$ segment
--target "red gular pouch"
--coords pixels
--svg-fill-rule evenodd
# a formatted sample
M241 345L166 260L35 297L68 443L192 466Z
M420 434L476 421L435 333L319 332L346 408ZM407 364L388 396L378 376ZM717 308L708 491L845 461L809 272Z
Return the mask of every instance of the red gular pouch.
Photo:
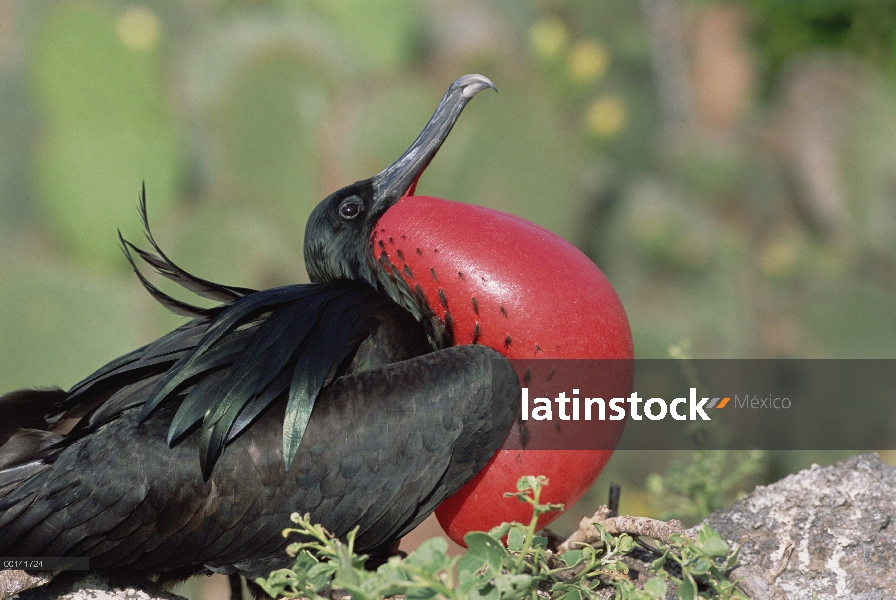
M624 420L610 420L611 411L605 409L605 420L597 420L597 405L592 403L592 421L584 421L585 398L627 398L633 387L633 341L624 308L606 277L589 258L562 237L523 219L491 209L424 196L405 196L383 214L373 232L374 259L391 263L393 272L419 293L452 336L454 344L483 344L512 359L522 386L528 389L531 419L514 427L503 446L480 473L436 509L437 518L451 539L462 544L466 532L487 530L509 520L528 524L532 514L529 505L503 495L516 489L518 478L528 475L544 475L551 481L542 493L541 502L562 503L568 509L589 489L611 457L624 427ZM552 405L551 419L534 419L535 398L549 398ZM579 397L579 421L573 421L573 404L555 401L561 392L571 397ZM560 515L557 511L542 515L538 526L543 527Z

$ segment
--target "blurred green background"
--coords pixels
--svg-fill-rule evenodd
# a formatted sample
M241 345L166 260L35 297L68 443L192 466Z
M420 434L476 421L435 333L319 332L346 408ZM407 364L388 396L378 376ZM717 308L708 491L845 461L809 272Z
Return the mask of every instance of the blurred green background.
M69 386L103 363L166 332L180 322L144 294L117 246L116 229L138 242L137 193L145 180L151 221L161 246L186 269L223 283L258 288L307 280L302 259L303 224L317 200L347 183L373 175L396 158L414 138L450 81L463 73L482 72L496 82L501 94L485 94L472 103L422 181L418 192L502 209L539 223L579 245L611 279L628 311L638 357L748 357L896 358L896 0L528 0L277 0L109 1L0 0L0 391L35 385ZM669 454L617 453L590 501L603 500L609 478L623 482L623 512L651 513L645 477L668 462ZM831 453L769 455L756 481L768 481L796 468L836 459Z

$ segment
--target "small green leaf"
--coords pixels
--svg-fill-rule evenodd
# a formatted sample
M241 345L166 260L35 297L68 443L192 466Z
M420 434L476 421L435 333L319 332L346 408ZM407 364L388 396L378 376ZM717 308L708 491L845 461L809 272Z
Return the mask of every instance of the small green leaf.
M617 560L608 564L606 564L604 568L608 570L613 571L624 573L628 573L629 569L627 564L621 560Z
M705 557L697 557L689 566L689 568L692 573L696 575L704 575L709 571L711 564L709 559Z
M296 557L295 563L295 567L306 570L318 564L317 560L311 553L306 550L302 550Z
M507 535L507 546L509 550L516 552L520 552L524 545L527 532L521 527L512 527Z
M562 600L582 600L582 595L578 590L574 589L570 589L563 597L562 595Z
M697 546L707 555L713 557L722 557L728 554L729 548L728 544L720 537L707 539L702 545Z
M584 558L584 552L580 549L572 550L559 555L559 558L565 563L567 567L572 567L576 566L581 563Z
M484 563L486 562L479 557L468 552L459 557L457 564L457 570L459 578L462 579L464 575L475 575L479 569L481 569Z
M709 539L716 537L720 537L708 524L704 523L700 528L697 535L696 542L696 546L701 547Z
M697 589L696 584L692 577L685 575L678 589L678 596L679 600L694 600L697 596Z
M505 522L489 530L488 535L496 539L501 539L505 537L508 533L511 528L515 526L521 526L517 523L511 523Z
M480 579L477 574L482 565L481 561L475 557L466 554L461 556L457 563L457 589L460 594L468 594L480 583Z
M739 565L739 558L740 546L735 546L734 550L726 558L724 562L721 567L721 571L727 571L734 568Z
M633 538L627 534L622 534L619 538L618 547L618 551L623 553L627 553L632 551L634 544Z
M435 589L429 588L411 588L406 590L405 596L407 600L427 600L436 596L438 593ZM385 597L397 595L394 593L386 593L380 594Z
M532 476L524 476L519 479L517 483L517 491L521 492L530 490L534 490L537 485L537 478Z
M307 567L306 574L307 579L312 580L316 583L322 581L325 583L331 579L339 566L334 563L329 561L316 563L308 568Z
M355 570L355 566L352 554L348 551L348 547L340 543L337 549L338 563L336 567L334 580L345 586L349 585L356 586L361 583L358 572Z
M464 558L470 557L478 560L480 565L484 564L488 564L493 573L500 573L502 561L507 556L507 551L499 541L482 532L470 532L464 536L465 545L467 545L468 551Z
M413 552L409 554L405 560L407 564L421 569L431 573L435 573L447 567L449 560L446 554L448 547L447 541L441 537L435 537L425 541Z
M517 574L505 573L498 576L493 579L494 584L501 598L516 598L520 597L519 591L523 591L528 597L534 585L532 576L527 574Z
M667 583L664 577L661 576L652 578L645 583L643 590L650 594L655 598L661 599L666 597Z
M471 594L471 597L477 600L500 600L501 596L500 592L496 586L486 581L477 591L475 595Z

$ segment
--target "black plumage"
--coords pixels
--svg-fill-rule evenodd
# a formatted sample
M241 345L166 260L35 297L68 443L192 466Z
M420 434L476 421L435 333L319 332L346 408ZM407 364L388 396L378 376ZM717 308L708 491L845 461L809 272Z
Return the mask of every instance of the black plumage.
M360 525L358 548L375 551L409 531L481 467L500 444L513 418L512 410L494 410L490 400L496 388L509 395L518 384L512 369L501 368L506 362L489 360L484 349L470 346L427 354L401 363L340 377L323 390L292 465L287 470L280 451L285 403L282 397L229 445L207 481L201 475L197 454L202 440L194 434L170 449L164 438L176 406L167 403L141 425L137 424L140 406L131 406L106 422L57 449L54 455L0 472L0 491L15 483L17 472L28 477L0 499L0 553L30 556L55 555L90 556L92 568L127 568L177 574L208 570L258 577L288 562L281 533L292 511L305 511L339 536ZM440 381L439 392L434 394L431 381Z
M0 556L90 556L92 569L133 569L176 576L211 571L257 577L289 563L281 533L291 512L306 512L339 536L359 526L358 550L371 552L389 546L426 517L443 500L476 474L502 443L515 417L520 385L509 363L494 351L480 346L450 347L445 331L423 301L373 260L369 239L378 217L413 187L471 96L491 83L480 76L465 76L452 84L423 133L397 162L378 175L332 194L315 209L306 229L306 265L314 283L259 291L218 284L195 276L178 267L160 249L149 230L144 192L139 203L151 252L121 240L126 255L144 286L161 304L193 319L156 341L107 364L69 390L26 390L0 396ZM223 303L205 309L173 298L155 287L136 265L137 258L193 293Z

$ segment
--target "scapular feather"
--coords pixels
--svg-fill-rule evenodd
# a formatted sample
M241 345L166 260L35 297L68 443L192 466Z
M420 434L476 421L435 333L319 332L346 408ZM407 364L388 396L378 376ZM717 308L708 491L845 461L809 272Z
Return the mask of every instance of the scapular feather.
M302 340L308 328L301 328L309 319L301 320L300 303L282 309L271 315L254 336L251 345L258 349L250 355L247 348L234 360L232 370L225 385L229 388L227 394L216 403L215 408L206 414L203 425L207 427L215 426L221 419L234 410L238 411L245 403L247 398L257 394L267 388L271 382L293 356L298 342ZM252 388L247 394L238 384L242 381L251 381ZM255 342L259 339L265 339L267 343L261 349Z
M145 181L142 186L139 201L139 211L144 230L144 235L155 251L156 255L143 251L131 246L140 255L142 259L155 268L158 273L196 294L209 299L221 302L231 302L255 292L254 289L223 285L192 275L175 264L161 249L154 239L149 223L146 201Z
M292 377L292 369L288 364L263 392L249 401L237 414L231 426L225 443L229 443L247 428L276 398L287 390Z
M223 397L217 400L205 415L201 445L205 468L211 468L230 436L234 424L245 409L251 404L252 419L289 387L293 407L287 409L287 417L284 423L284 439L294 440L297 449L319 390L330 381L337 367L366 334L362 333L361 322L363 315L358 305L368 298L368 293L358 293L358 286L338 286L335 294L329 293L299 299L270 315L236 361L222 388L227 390ZM284 444L284 455L288 466L296 449ZM291 364L295 364L291 381L286 379L284 372ZM241 423L241 428L251 422L251 418Z
M229 369L221 368L206 373L202 379L190 390L186 394L179 407L177 413L173 419L169 428L167 440L168 445L172 447L181 441L185 433L191 430L193 426L200 422L219 394L219 389L229 373Z
M207 320L194 320L182 326L152 343L112 361L72 387L62 406L73 407L81 403L87 393L92 392L96 384L107 384L110 378L132 377L141 372L164 371L168 363L173 364L196 345L207 327Z
M145 393L149 391L157 382L161 375L154 375L137 381L137 382L123 388L114 394L89 416L86 422L89 428L94 428L109 420L112 416L132 407L139 405L145 397Z
M334 286L330 284L310 284L279 287L254 293L224 308L211 323L195 347L169 370L161 380L142 410L139 420L144 421L161 403L166 397L190 378L201 372L203 365L198 363L209 349L218 341L241 326L262 315L273 311L291 300L297 300L318 292L329 293Z
M207 310L176 299L164 293L146 278L137 266L131 253L132 249L136 251L136 247L125 239L119 230L119 238L121 245L123 251L134 272L145 289L161 304L173 313L183 316L195 318L200 318L207 315Z
M372 299L364 294L346 294L331 303L327 311L305 339L299 351L290 387L283 432L283 453L285 464L289 467L302 439L318 394L323 386L327 385L335 374L335 370L353 348L361 342L361 320L366 316L359 307Z

